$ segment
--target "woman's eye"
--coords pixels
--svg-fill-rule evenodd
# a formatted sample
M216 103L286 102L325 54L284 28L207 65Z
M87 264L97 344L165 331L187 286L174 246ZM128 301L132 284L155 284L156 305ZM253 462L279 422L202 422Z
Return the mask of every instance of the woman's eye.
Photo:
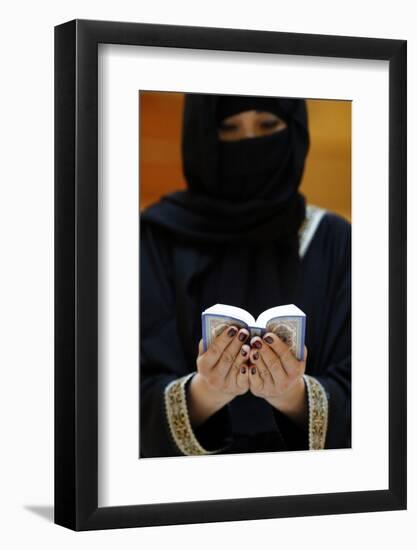
M276 120L271 120L263 121L261 124L262 128L269 129L274 128L279 125L281 121L274 119Z
M229 123L222 123L219 128L220 130L225 131L232 131L237 129L237 126L233 124Z

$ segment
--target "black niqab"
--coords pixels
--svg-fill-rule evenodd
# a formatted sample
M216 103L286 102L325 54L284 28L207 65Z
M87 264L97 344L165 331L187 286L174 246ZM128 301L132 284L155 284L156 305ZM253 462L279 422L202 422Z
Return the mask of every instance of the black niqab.
M183 113L182 152L183 170L188 190L174 192L163 196L158 203L150 206L141 216L143 222L159 225L178 235L182 241L199 245L207 243L234 243L244 241L248 244L274 241L288 244L288 239L293 238L305 217L305 199L298 191L302 176L309 143L306 106L304 100L297 100L246 96L244 105L239 96L235 96L237 108L255 108L266 109L265 100L269 99L269 110L279 114L286 122L288 127L285 131L258 138L251 138L231 143L220 142L217 133L218 110L230 112L231 97L202 94L186 94ZM246 182L242 178L242 194L236 184L230 189L224 176L234 171L237 179L242 175L241 165L247 168L250 161L252 166L258 166L258 178L253 177L251 197L246 196L243 187ZM270 174L271 158L274 162L273 151L276 144L276 159L280 160L276 173ZM287 142L285 158L279 159L283 151L282 140ZM224 108L222 97L227 97L228 105ZM221 161L229 168L222 171ZM264 178L265 168L270 178Z

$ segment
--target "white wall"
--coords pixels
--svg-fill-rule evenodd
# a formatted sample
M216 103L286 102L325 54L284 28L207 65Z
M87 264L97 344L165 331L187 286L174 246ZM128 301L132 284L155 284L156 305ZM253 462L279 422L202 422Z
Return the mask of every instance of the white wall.
M417 378L412 349L416 331L415 315L409 315L409 511L400 512L223 523L108 531L77 534L51 524L53 493L53 26L67 20L78 18L225 27L408 39L409 147L409 282L416 281L416 157L412 152L416 150L416 98L417 35L412 1L376 2L293 1L281 11L278 6L288 4L263 0L231 2L213 0L204 2L154 0L149 2L78 0L56 2L41 0L7 3L2 8L1 43L0 129L1 143L0 182L0 241L1 245L0 292L0 416L1 420L0 471L0 542L3 548L71 548L110 547L134 548L165 544L171 548L211 548L230 543L243 549L262 543L278 547L344 549L370 544L379 549L392 548L399 543L406 549L415 547L417 513L416 490L416 400L414 394ZM408 295L409 313L417 307L415 285L410 283Z

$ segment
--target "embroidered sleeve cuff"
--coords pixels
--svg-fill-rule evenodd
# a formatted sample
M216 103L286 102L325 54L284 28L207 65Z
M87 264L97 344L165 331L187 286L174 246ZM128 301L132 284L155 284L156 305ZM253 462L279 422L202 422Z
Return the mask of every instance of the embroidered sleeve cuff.
M165 409L170 432L177 447L185 455L206 455L219 453L227 448L228 446L213 450L208 450L203 447L198 440L192 428L187 407L186 392L186 385L195 373L193 372L184 376L169 383L166 387L164 393Z
M325 389L318 380L313 377L308 375L303 376L306 385L308 398L308 409L309 423L308 427L309 439L309 449L312 450L324 449L326 440L328 421L328 398Z

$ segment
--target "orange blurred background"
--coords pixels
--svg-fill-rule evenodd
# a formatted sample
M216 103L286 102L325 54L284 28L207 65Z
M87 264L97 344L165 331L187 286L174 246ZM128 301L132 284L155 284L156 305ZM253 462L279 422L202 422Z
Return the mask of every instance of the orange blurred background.
M351 102L331 100L307 100L310 137L310 147L300 191L306 196L308 202L336 212L350 220L351 216ZM160 196L175 190L185 189L186 185L182 172L180 145L183 103L184 95L180 93L164 92L139 92L139 105L141 118L139 146L140 172L140 210L158 200Z

